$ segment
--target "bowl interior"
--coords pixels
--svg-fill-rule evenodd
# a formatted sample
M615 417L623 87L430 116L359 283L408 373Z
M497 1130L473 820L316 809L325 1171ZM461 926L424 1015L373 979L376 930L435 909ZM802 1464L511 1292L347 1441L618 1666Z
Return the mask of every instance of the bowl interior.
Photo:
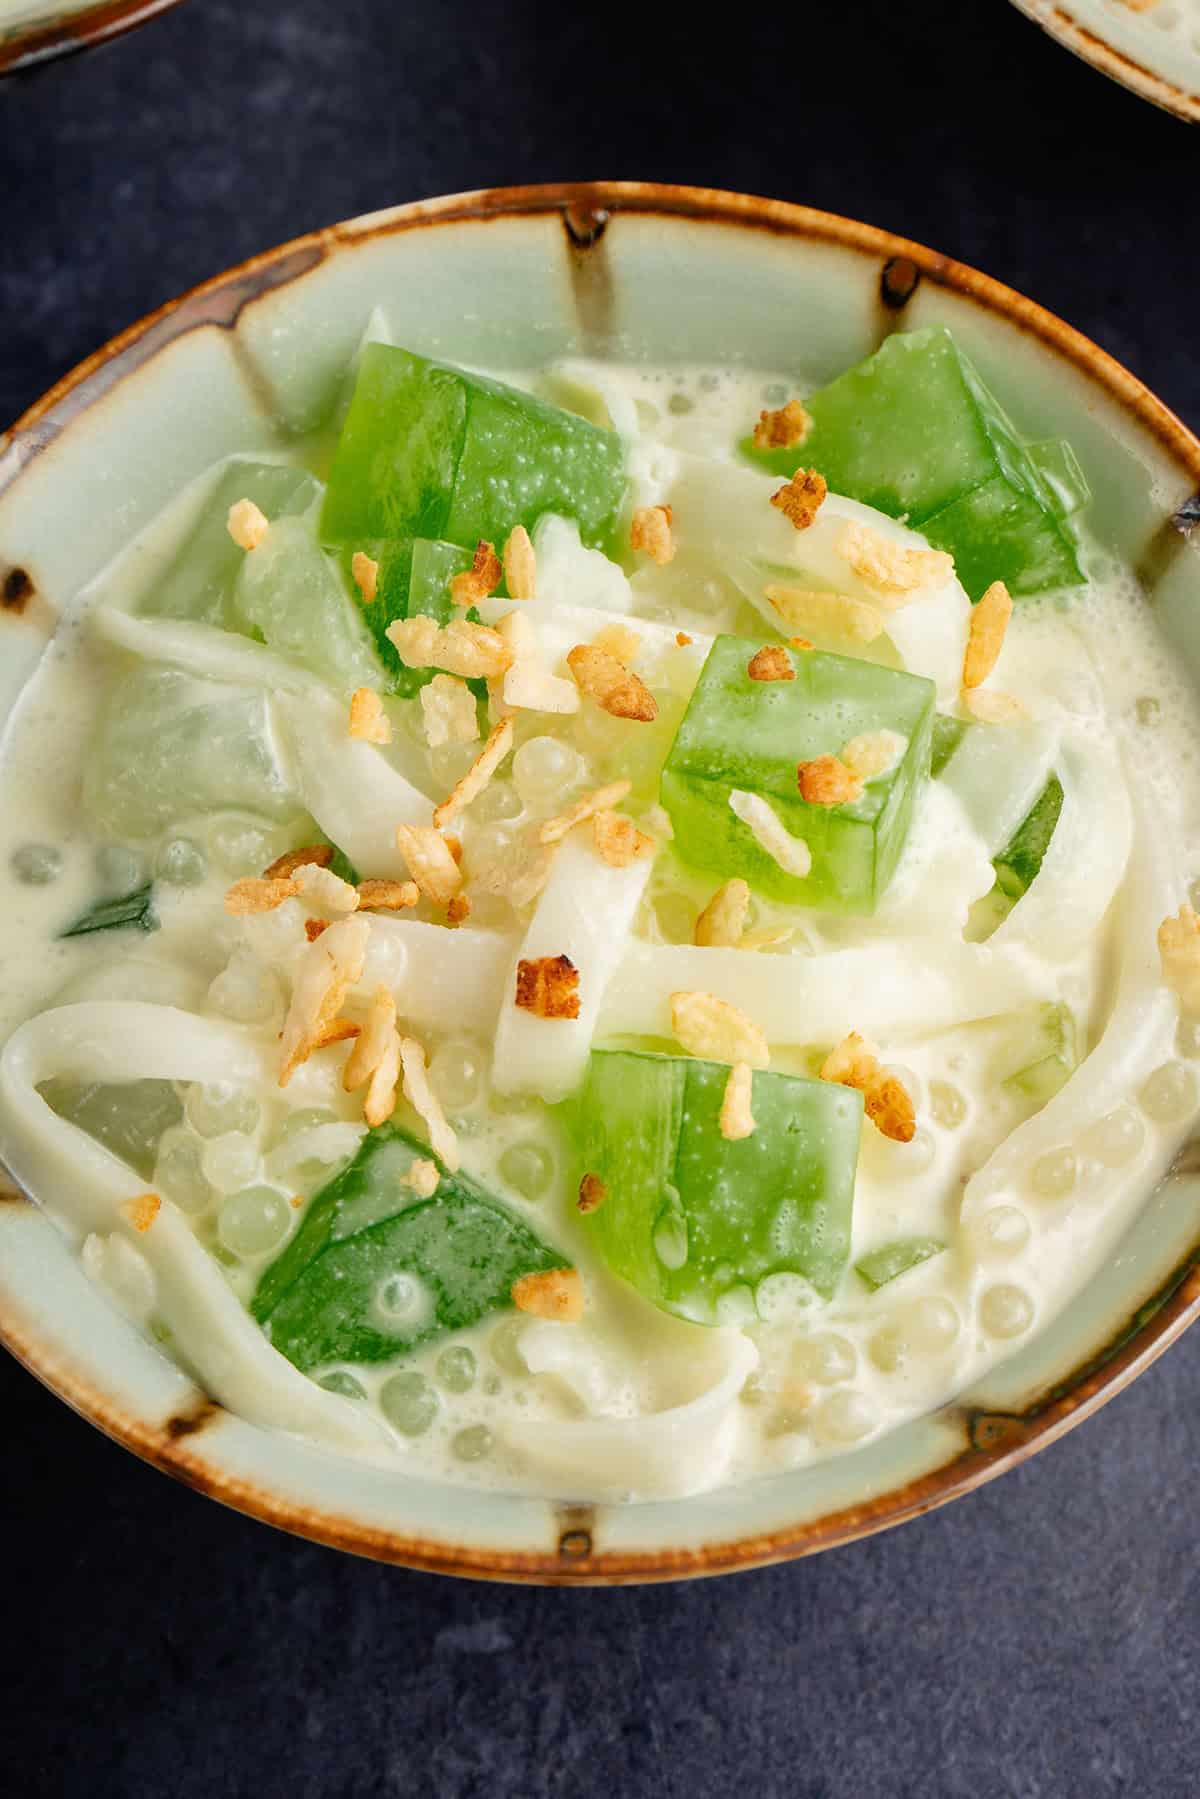
M224 452L277 446L321 426L372 307L382 306L397 341L451 359L515 366L574 351L669 362L743 362L827 378L870 351L887 331L943 321L954 330L1029 438L1065 434L1081 456L1111 548L1142 571L1164 627L1189 667L1200 669L1196 550L1172 521L1200 486L1200 445L1134 381L1062 324L970 271L869 228L775 203L629 184L468 196L374 216L284 247L211 284L128 332L64 382L0 441L0 579L21 568L33 590L0 618L0 718L11 705L72 596L181 484ZM1189 1273L1200 1251L1200 1184L1186 1154L1111 1260L1076 1300L1028 1345L949 1406L859 1450L810 1469L683 1501L602 1509L449 1489L344 1461L225 1414L108 1306L40 1211L0 1191L0 1330L15 1352L72 1404L141 1454L233 1504L320 1539L409 1564L520 1578L604 1580L708 1572L816 1549L919 1512L995 1473L1110 1395L1179 1332L1200 1304L1200 1283Z

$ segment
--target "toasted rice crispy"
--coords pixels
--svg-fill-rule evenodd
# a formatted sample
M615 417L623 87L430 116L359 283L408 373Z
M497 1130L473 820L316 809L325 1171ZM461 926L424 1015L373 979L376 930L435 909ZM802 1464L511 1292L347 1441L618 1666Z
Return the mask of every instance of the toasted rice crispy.
M696 945L707 947L737 947L742 940L750 903L750 890L746 881L740 878L732 878L718 888L696 920L692 938Z
M248 552L257 548L264 540L269 530L269 521L256 503L246 497L230 506L227 518L227 528L230 537L239 548Z
M234 882L224 894L224 909L233 916L250 915L274 910L286 900L296 896L299 888L295 877L244 877Z
M420 891L415 881L402 881L391 879L369 878L358 883L359 909L394 911L415 907L419 903Z
M670 505L654 505L640 508L634 512L631 523L630 540L633 549L647 556L658 565L662 566L671 562L676 552L673 536L673 514Z
M476 701L466 682L456 677L439 672L419 692L424 736L429 747L436 748L449 743L471 743L479 738Z
M514 726L511 718L504 718L492 729L481 751L471 766L455 785L449 796L433 810L433 823L439 830L449 823L475 799L486 788L500 764L513 748Z
M1200 918L1190 904L1180 905L1178 913L1163 920L1158 929L1157 940L1164 978L1167 983L1178 995L1185 1013L1200 1013Z
M502 571L500 560L493 545L485 540L479 540L474 551L471 569L454 576L448 584L452 603L465 608L477 605L492 594L500 582Z
M327 1028L340 1017L347 990L361 978L369 933L368 922L354 915L337 921L301 952L296 964L292 995L281 1034L281 1067L278 1084L285 1087L295 1069L311 1054Z
M148 1231L160 1212L162 1203L159 1195L153 1192L147 1192L120 1203L118 1210L135 1231L142 1235Z
M396 827L397 844L421 893L439 908L445 909L463 884L459 866L447 841L434 826L419 826L402 824Z
M910 1142L915 1134L915 1112L911 1097L900 1081L882 1069L876 1054L859 1033L851 1032L827 1056L820 1070L820 1079L856 1089L863 1094L866 1114L881 1134L895 1141Z
M691 635L681 630L676 633L675 640L677 647L686 647L691 645L694 641Z
M460 1162L458 1141L429 1082L424 1049L417 1039L405 1036L400 1039L399 1051L405 1097L424 1123L434 1152L450 1173L457 1172Z
M812 419L798 399L793 398L778 410L762 410L753 432L753 444L759 449L789 449L803 444L812 426Z
M803 880L811 873L812 855L806 840L793 835L785 826L768 802L760 795L733 788L730 795L730 808L751 832L760 848L785 872Z
M787 625L800 627L821 637L834 637L851 643L864 644L874 641L885 629L885 618L875 605L848 595L770 583L764 590L766 598ZM806 638L799 645L794 638L791 647L813 647Z
M964 690L976 689L986 680L993 670L1001 652L1012 612L1013 602L1006 586L1001 580L992 583L972 609L967 643L964 656L961 685Z
M394 995L385 985L379 985L374 991L365 1023L358 1031L355 1043L343 1067L342 1088L349 1094L365 1084L382 1059L396 1026L396 1007Z
M309 943L315 941L323 932L329 928L329 920L312 917L305 918L304 926L306 938Z
M610 866L619 868L629 866L634 860L654 854L658 846L653 838L639 830L630 817L609 809L593 814L593 837L596 850L603 861Z
M531 601L536 598L537 586L536 555L528 532L523 525L518 525L511 532L504 546L503 557L505 581L510 599L517 601Z
M601 811L616 807L630 793L632 784L628 779L620 779L586 793L562 813L543 822L538 829L537 836L539 842L544 845L558 843L575 827Z
M1016 724L1028 720L1030 714L1023 702L1014 695L987 688L964 690L960 696L962 706L977 722L998 725Z
M840 752L840 761L866 782L891 769L903 754L906 747L906 740L897 733L887 729L860 734L847 742Z
M854 802L862 796L864 782L862 775L835 756L826 754L797 765L797 781L801 796L806 803L828 807Z
M334 851L332 844L317 844L287 852L279 857L263 870L263 879L286 878L292 876L300 867L311 864L327 868L333 859Z
M362 551L354 551L351 561L351 572L352 578L359 590L363 603L370 604L376 599L379 563Z
M678 1042L688 1053L705 1059L733 1064L743 1061L753 1068L765 1069L769 1063L769 1048L764 1032L738 1008L710 993L697 991L678 991L670 996L672 1030Z
M954 574L953 558L946 552L898 543L861 522L847 521L836 542L837 552L863 581L877 592L886 605L902 604L922 589L948 581Z
M497 630L465 619L454 618L442 628L424 614L396 621L387 627L386 635L406 665L412 667L432 667L466 678L497 679L512 665L513 653Z
M751 680L763 683L782 681L792 681L796 678L794 668L785 648L780 644L762 646L750 659L747 666L747 674Z
M568 956L560 954L533 959L519 959L517 965L514 1004L520 1009L528 1011L545 1020L578 1019L580 1007L578 970Z
M446 914L448 923L455 925L463 923L470 916L472 909L472 903L468 895L464 892L459 892L450 900Z
M565 658L580 690L592 697L601 708L612 716L644 722L653 722L657 717L657 703L645 684L616 657L596 644L575 645Z
M594 1172L588 1172L583 1175L579 1184L576 1206L579 1213L586 1215L596 1211L604 1201L607 1195L607 1187L603 1180Z
M311 1047L315 1050L331 1046L337 1043L358 1038L361 1031L361 1026L349 1018L342 1016L334 1019L324 1026Z
M316 864L305 864L300 867L292 878L297 895L319 911L334 918L347 916L358 909L360 901L356 888L333 873L332 869Z
M584 1290L578 1271L572 1268L533 1272L519 1278L512 1286L511 1296L516 1309L533 1316L559 1322L577 1322L584 1314Z
M592 646L607 653L628 667L640 652L642 639L638 630L625 621L615 621L601 628L591 640Z
M827 486L823 477L815 470L798 469L789 481L771 496L770 504L783 513L797 531L808 529L815 521L827 495Z
M756 1128L752 1110L752 1070L747 1062L734 1063L731 1068L724 1092L719 1118L719 1126L722 1137L732 1141L742 1140L751 1135Z

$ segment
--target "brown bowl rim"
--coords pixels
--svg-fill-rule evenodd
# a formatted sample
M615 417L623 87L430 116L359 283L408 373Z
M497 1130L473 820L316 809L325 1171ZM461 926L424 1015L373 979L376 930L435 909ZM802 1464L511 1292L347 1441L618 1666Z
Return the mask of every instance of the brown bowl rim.
M104 0L68 15L15 29L0 41L0 75L16 73L62 55L69 54L118 36L179 4L182 0Z
M1200 122L1200 94L1182 87L1128 55L1085 26L1062 7L1043 0L1013 0L1014 5L1052 38L1088 64L1125 88L1185 122Z
M778 1531L673 1550L607 1550L593 1541L593 1507L560 1507L558 1541L548 1552L478 1549L407 1535L283 1499L268 1488L215 1471L199 1452L198 1438L222 1410L206 1398L191 1412L156 1428L114 1404L10 1312L0 1315L0 1340L42 1382L106 1434L153 1465L243 1513L315 1542L410 1568L486 1579L560 1585L619 1584L704 1576L794 1559L849 1542L920 1515L989 1481L1049 1444L1124 1389L1200 1315L1200 1240L1108 1344L1018 1412L989 1412L951 1403L966 1443L936 1469L864 1502ZM601 181L490 189L418 202L309 233L238 264L151 312L80 363L19 417L6 439L24 449L14 476L77 415L163 346L203 323L232 323L247 302L306 273L339 249L379 236L459 222L558 215L574 256L586 259L614 213L696 219L807 241L833 243L878 259L885 298L890 271L902 270L910 293L920 278L962 295L1040 339L1118 401L1200 487L1200 440L1129 371L1074 328L1000 282L933 250L880 228L796 204L723 191L632 181Z

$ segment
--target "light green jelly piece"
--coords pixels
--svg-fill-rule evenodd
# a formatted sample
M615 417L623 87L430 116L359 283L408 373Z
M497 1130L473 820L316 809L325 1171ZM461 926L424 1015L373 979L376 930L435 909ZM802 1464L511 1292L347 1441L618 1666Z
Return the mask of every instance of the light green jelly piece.
M935 691L932 681L858 660L820 652L789 652L796 679L760 683L749 678L746 666L758 646L752 641L720 636L713 646L666 762L661 783L661 800L673 820L675 849L687 863L727 877L742 876L760 893L783 901L860 914L873 912L894 871L910 827L915 794L929 767ZM904 739L905 749L893 768L868 782L858 801L832 807L809 804L799 797L797 763L839 751L853 736L887 729ZM729 803L734 789L765 798L786 830L806 843L813 859L811 872L803 879L787 872L763 848Z

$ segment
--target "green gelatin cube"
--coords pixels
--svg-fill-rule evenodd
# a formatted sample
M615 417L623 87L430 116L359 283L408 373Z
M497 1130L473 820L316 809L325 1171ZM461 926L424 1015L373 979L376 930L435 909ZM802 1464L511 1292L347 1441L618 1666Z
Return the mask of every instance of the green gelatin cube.
M931 745L930 776L935 777L940 774L958 747L967 728L966 722L937 712L933 721Z
M1015 901L1026 892L1039 871L1060 816L1063 800L1063 790L1057 777L1053 775L1005 848L994 862L998 886L1006 897Z
M872 912L891 879L908 833L916 792L929 766L935 690L932 681L851 658L819 652L788 651L796 679L760 683L749 678L746 667L758 644L724 635L715 641L663 769L659 795L673 822L675 849L685 862L720 875L744 877L758 892L781 901L861 914ZM798 790L797 763L837 752L854 736L886 729L898 734L906 746L893 767L867 783L858 801L829 808L804 802ZM762 797L791 836L804 840L812 856L811 872L802 878L786 871L761 845L729 803L735 789Z
M1058 1092L1078 1065L1077 1031L1074 1016L1066 1006L1055 1002L1038 1007L1031 1025L1019 1050L1009 1052L1009 1072L1002 1081L1006 1088L1043 1105ZM1014 1059L1020 1064L1015 1067L1011 1066Z
M831 1297L847 1265L856 1168L863 1111L861 1096L850 1089L789 1075L755 1072L751 1104L756 1126L751 1136L734 1142L721 1136L719 1116L730 1069L725 1064L631 1051L593 1052L581 1108L583 1167L601 1178L606 1190L603 1202L582 1221L609 1267L657 1305L700 1323L718 1323L721 1298L780 1272L801 1275L823 1298Z
M354 550L361 549L377 563L376 594L374 601L358 605L387 674L391 690L410 697L435 676L436 669L412 669L403 663L386 633L390 623L423 613L444 625L452 616L478 618L473 608L466 614L451 601L449 586L453 577L470 569L474 552L461 546L440 541L420 538L406 541L375 541L343 547L340 560L352 595L359 592L349 572Z
M946 1246L943 1241L928 1237L911 1237L886 1244L860 1258L855 1265L856 1271L870 1289L877 1290L899 1276L945 1250Z
M1051 501L1060 518L1068 518L1088 504L1091 496L1090 487L1072 446L1064 440L1053 439L1027 445L1027 452L1050 496Z
M165 1131L181 1123L184 1111L172 1082L152 1079L116 1084L89 1083L57 1076L39 1086L40 1095L57 1115L80 1128L133 1168L144 1180L153 1176L159 1142Z
M278 1350L303 1371L331 1362L370 1363L389 1360L443 1334L468 1328L488 1314L511 1305L511 1285L524 1274L567 1265L568 1259L540 1239L512 1212L466 1176L443 1173L434 1196L422 1199L399 1182L415 1158L429 1158L428 1147L391 1125L369 1132L352 1161L312 1199L296 1235L261 1277L250 1308Z
M272 819L295 818L302 810L279 756L266 694L259 689L235 688L160 666L136 667L113 687L90 745L83 778L83 813L97 833L116 840L150 838L179 820L220 810L241 810Z
M224 471L170 565L145 593L137 608L142 614L200 622L228 629L238 629L232 611L232 594L246 554L228 535L229 509L241 499L251 499L271 522L305 513L321 490L313 476L301 468L237 458Z
M545 511L576 519L585 544L609 542L625 488L622 447L617 435L500 383L375 342L363 348L352 400L333 461L322 518L322 534L326 542L355 545L379 540L440 539L471 547L481 538L500 546L516 524L532 527Z
M787 450L760 451L747 439L741 447L757 461L786 476L801 464L819 469L832 489L906 521L954 556L959 579L974 600L994 579L1005 579L1014 593L1029 593L1082 580L1072 539L1061 519L1086 493L1086 484L1066 446L1036 445L1036 456L1023 445L1001 407L944 326L891 335L879 350L804 402L814 423L803 444Z
M244 555L231 602L235 628L259 637L271 649L304 665L330 684L347 692L364 685L376 688L383 684L382 669L359 609L346 591L334 563L317 544L311 520L294 518L278 521L258 548Z

